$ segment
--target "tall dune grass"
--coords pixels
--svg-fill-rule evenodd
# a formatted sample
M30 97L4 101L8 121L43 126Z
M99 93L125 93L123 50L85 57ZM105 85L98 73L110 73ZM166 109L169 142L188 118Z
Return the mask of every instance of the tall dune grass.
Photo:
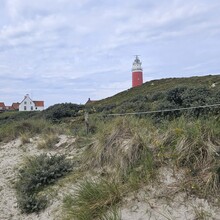
M98 170L102 173L108 175L112 175L115 177L120 178L125 176L135 168L141 166L145 166L146 170L149 174L153 172L153 157L151 149L146 145L146 141L144 136L140 131L138 125L134 119L129 121L123 118L119 118L110 123L105 125L103 123L94 137L93 142L87 149L84 155L84 159L89 167ZM144 125L148 126L147 123Z
M30 137L31 136L43 133L46 131L54 131L56 127L49 122L43 119L33 120L35 119L28 119L26 120L14 121L10 121L7 123L0 125L0 142L3 141L7 142L8 141L12 140L19 137L21 134L25 134L29 133Z
M206 119L196 119L190 120L184 117L179 118L172 121L164 121L155 124L151 119L131 117L127 118L123 118L109 119L96 124L96 133L92 136L91 143L87 147L83 155L82 162L82 168L96 175L96 182L81 182L75 194L68 196L64 202L66 207L63 209L70 213L71 218L66 219L91 219L83 214L87 213L95 219L104 219L103 215L112 211L113 205L103 207L111 196L101 197L104 200L96 200L98 195L102 195L106 193L99 184L103 179L111 185L115 183L120 184L117 201L122 201L125 194L133 192L140 189L150 183L156 184L157 178L157 174L160 167L173 167L178 172L185 171L183 181L178 183L179 190L182 190L190 194L195 194L204 198L209 198L220 194L220 124L217 118L213 117ZM113 216L117 216L120 220L120 214L116 211ZM90 210L88 213L83 210ZM87 202L83 199L88 198ZM85 194L89 196L84 197Z
M119 185L113 182L109 182L105 180L97 181L91 180L87 180L78 184L74 195L68 195L64 200L64 213L65 217L64 219L68 220L72 219L81 220L91 220L96 219L105 220L119 220L119 217L117 213L117 207L116 205L120 202L121 198L121 193L119 189Z

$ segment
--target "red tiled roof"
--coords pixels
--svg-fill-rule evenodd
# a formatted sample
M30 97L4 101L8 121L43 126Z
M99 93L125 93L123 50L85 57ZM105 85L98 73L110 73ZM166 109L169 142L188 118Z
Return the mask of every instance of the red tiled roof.
M11 107L11 109L18 110L19 108L20 103L13 103Z
M35 106L40 107L44 107L44 101L33 101L35 104Z
M4 102L0 102L0 108L1 106L4 110L5 106Z

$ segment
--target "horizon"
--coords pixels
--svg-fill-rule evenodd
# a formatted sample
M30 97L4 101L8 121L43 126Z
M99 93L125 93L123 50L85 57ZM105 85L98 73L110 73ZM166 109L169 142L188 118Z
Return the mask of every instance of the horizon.
M0 10L0 80L0 102L10 105L14 102L20 102L27 93L34 100L44 100L45 108L58 103L71 103L84 104L88 99L97 100L106 98L131 88L131 80L132 76L131 69L134 58L133 54L140 54L143 70L144 83L153 80L165 78L176 78L196 76L220 75L220 68L218 58L220 54L220 32L219 28L220 22L220 1L212 0L211 4L204 0L195 0L188 2L177 0L160 0L156 2L152 0L145 2L138 0L134 2L130 0L123 2L118 0L101 2L102 1L86 0L79 1L71 0L56 1L48 0L40 0L36 2L31 2L27 0L2 0L2 6Z
M207 75L199 76L197 75L185 77L170 77L157 79L153 79L148 81L144 81L142 85L141 86L145 84L146 83L151 83L149 82L158 80L173 79L178 79L185 78L202 77L213 76L217 76L220 74L209 74ZM112 96L118 95L118 93L125 92L127 90L132 89L132 87L126 89L110 96L102 98L102 99L97 100L91 99L89 96L85 103L79 103L67 102L59 103L55 103L49 106L46 106L45 109L56 104L72 103L73 104L85 105L85 104L88 100L89 98L92 101L100 101L104 99L114 97ZM0 102L2 102L6 105L4 106L10 106L14 103L18 103L20 104L25 97L27 95L30 97L32 101L44 101L42 100L33 100L31 96L30 95L30 94L25 94L21 100L21 102L17 101L15 101L11 103L9 103L9 104L3 101L1 101ZM139 87L138 85L137 87Z

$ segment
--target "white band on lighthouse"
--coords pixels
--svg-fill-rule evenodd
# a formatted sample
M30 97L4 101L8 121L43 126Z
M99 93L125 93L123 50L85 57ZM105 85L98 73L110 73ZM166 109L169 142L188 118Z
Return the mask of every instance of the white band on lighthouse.
M134 60L132 68L132 72L142 71L141 63L142 64L140 61L139 57L136 55L136 59Z

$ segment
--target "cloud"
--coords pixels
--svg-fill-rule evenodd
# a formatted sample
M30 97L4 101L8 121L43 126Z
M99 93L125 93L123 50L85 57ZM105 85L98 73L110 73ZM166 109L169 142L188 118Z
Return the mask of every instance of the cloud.
M49 15L45 17L39 17L34 20L28 20L24 22L14 25L8 26L4 26L0 31L0 38L2 43L0 44L7 44L10 46L17 46L26 44L29 45L35 43L43 42L44 41L47 34L50 36L45 39L48 41L53 41L55 38L56 40L55 35L51 35L50 32L54 32L60 28L64 28L67 21L64 17L55 15Z
M163 77L193 75L194 71L201 75L212 72L219 72L219 65L216 57L219 57L220 17L219 13L220 5L219 1L215 0L210 4L205 0L194 0L190 1L174 0L145 1L139 0L133 1L105 0L107 1L84 0L79 1L73 0L40 0L36 1L24 0L3 0L0 11L2 15L0 23L0 80L1 91L4 96L13 97L17 90L17 94L28 93L31 89L35 94L45 96L45 100L49 103L59 102L55 99L60 96L59 100L80 102L86 100L89 94L98 99L130 87L131 73L131 66L134 54L140 54L144 69L145 80ZM73 93L73 98L68 95Z
M80 9L88 2L90 1L86 0L79 0L81 1L75 0L40 0L36 1L22 0L5 0L6 2L6 9L8 13L8 15L13 21L20 20L28 18L33 18L36 16L54 13L57 13L64 12L75 9L79 10Z

